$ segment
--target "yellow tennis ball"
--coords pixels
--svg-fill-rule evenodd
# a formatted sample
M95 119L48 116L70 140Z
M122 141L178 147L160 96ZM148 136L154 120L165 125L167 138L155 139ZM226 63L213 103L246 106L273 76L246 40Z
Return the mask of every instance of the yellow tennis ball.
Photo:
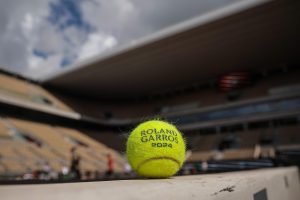
M181 167L185 159L185 143L183 138L181 134L175 126L166 122L158 120L151 120L140 124L132 131L127 141L127 157L129 162L132 167L139 175L150 178L164 178L169 177L175 174Z

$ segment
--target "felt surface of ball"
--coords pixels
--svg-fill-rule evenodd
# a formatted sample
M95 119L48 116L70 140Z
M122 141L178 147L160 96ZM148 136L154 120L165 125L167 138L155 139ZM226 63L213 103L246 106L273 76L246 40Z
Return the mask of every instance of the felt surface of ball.
M169 177L177 173L183 164L185 157L185 142L181 134L175 126L166 122L158 120L151 120L140 124L132 131L127 141L127 145L126 152L128 160L133 170L137 172L140 176L151 178L164 178Z

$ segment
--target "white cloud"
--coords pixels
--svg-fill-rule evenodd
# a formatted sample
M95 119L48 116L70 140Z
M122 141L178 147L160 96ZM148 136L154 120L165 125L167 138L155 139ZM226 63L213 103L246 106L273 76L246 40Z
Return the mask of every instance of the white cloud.
M39 57L35 56L30 56L28 59L28 66L24 72L24 74L30 74L34 72L34 75L32 75L33 78L37 78L45 75L46 74L52 73L60 69L60 66L56 64L59 63L62 58L62 56L58 54L58 55L51 56L50 58L45 61L45 60Z
M114 37L101 34L97 33L94 33L89 35L88 39L79 52L79 56L78 60L83 60L91 57L103 52L104 51L113 47L117 44L117 40Z

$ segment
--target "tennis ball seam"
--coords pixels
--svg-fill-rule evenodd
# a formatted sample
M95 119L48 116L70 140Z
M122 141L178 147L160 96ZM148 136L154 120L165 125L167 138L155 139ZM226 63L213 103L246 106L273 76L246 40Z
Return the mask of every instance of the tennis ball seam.
M143 165L148 162L151 161L155 160L159 160L163 159L170 160L176 163L177 163L177 164L180 169L181 164L180 161L179 161L174 158L167 156L160 156L158 157L152 157L145 160L144 160L137 165L136 170L139 171L139 170L142 166Z

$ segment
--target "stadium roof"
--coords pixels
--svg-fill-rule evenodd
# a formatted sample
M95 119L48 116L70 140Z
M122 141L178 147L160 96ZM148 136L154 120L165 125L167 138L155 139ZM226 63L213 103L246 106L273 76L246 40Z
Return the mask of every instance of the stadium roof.
M254 68L267 68L277 63L298 61L300 49L299 41L300 37L300 15L299 10L300 2L296 0L279 1L261 0L250 0L246 1L240 1L234 4L206 14L169 28L127 46L122 47L112 52L88 60L44 80L43 84L79 95L84 95L94 98L120 98L124 99L134 97L151 95L186 85L204 82L225 72L233 70L250 70Z

